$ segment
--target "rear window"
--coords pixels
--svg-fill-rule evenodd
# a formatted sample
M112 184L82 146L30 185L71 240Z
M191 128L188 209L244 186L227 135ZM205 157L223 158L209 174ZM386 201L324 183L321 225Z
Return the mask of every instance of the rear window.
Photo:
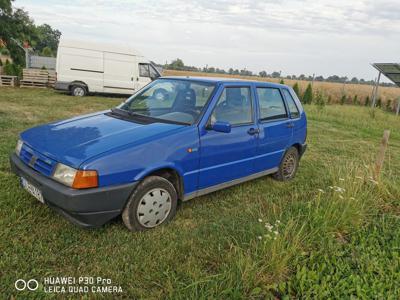
M283 89L283 92L285 97L288 104L289 111L291 116L291 118L299 118L300 116L300 114L296 104L293 98L290 93L287 89Z
M272 120L276 119L287 118L287 113L283 98L278 88L257 88L257 92L259 101L260 113L260 118L262 121L267 120Z

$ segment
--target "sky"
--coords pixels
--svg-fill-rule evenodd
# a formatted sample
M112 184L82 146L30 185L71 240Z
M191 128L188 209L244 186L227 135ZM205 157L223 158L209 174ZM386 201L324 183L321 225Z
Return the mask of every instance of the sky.
M250 70L254 72L265 70L269 73L280 70L283 75L334 75L363 78L367 80L374 79L378 73L370 64L374 62L400 62L400 9L399 0L328 0L216 0L212 1L198 0L115 0L111 1L101 0L16 0L13 5L17 7L24 7L37 24L47 23L61 31L62 37L115 43L128 44L141 52L149 59L162 64L181 57L185 64L200 67L207 65L226 69L233 68Z

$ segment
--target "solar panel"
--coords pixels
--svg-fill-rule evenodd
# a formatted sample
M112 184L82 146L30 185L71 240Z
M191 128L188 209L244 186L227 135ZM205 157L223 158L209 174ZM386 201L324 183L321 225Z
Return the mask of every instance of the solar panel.
M379 71L383 74L395 84L400 87L400 64L398 63L374 63L373 66Z

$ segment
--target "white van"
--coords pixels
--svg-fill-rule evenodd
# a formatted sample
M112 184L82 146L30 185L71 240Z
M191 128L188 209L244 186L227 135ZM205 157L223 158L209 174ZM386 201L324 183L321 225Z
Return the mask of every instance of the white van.
M143 56L135 50L129 47L124 47L117 45L107 44L61 39L58 48L56 69L57 75L57 81L55 85L55 89L69 91L75 96L83 96L92 92L103 93L132 94L156 78L160 77L158 70Z

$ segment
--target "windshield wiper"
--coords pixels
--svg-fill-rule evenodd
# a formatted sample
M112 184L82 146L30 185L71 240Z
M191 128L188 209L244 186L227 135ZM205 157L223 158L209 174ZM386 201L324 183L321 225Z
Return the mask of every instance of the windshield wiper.
M112 108L111 111L112 114L120 116L125 119L129 119L133 121L137 121L140 123L154 123L158 122L170 124L185 125L192 125L189 123L177 121L176 121L149 116L137 113L116 107L117 108Z

